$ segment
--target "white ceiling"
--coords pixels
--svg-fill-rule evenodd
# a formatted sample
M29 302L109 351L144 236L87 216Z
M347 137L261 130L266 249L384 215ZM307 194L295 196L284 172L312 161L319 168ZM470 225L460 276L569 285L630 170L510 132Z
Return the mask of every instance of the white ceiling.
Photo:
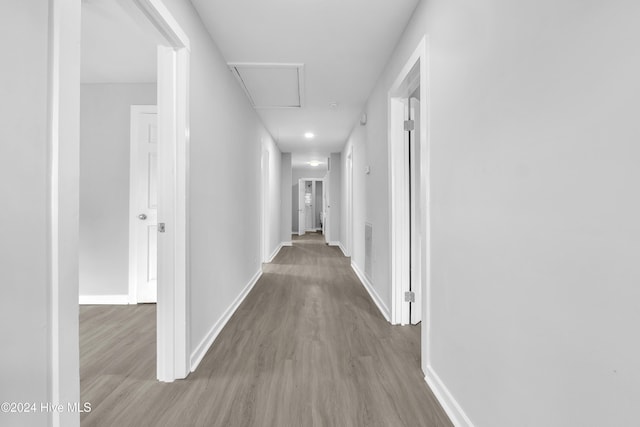
M81 83L151 83L157 81L156 49L161 37L157 31L134 3L129 0L82 0L81 67Z
M274 109L256 109L283 152L297 153L292 160L300 165L321 155L326 158L328 153L340 151L361 114L364 104L419 0L241 0L227 1L191 0L216 43L229 63L304 63L304 103L302 108ZM317 135L311 140L305 139L303 135L307 130ZM339 104L337 108L329 108L332 101Z

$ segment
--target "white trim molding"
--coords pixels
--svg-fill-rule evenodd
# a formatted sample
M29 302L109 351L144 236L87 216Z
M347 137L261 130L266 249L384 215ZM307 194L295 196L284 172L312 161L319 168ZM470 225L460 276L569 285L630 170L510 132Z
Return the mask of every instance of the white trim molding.
M351 266L356 275L362 284L369 294L383 316L388 322L390 319L390 313L388 308L385 304L372 285L365 276L360 270L354 262L351 262Z
M262 269L260 269L251 279L246 286L232 303L213 326L191 355L190 360L191 372L194 372L212 345L219 334L240 305L258 281L262 275Z
M291 241L286 241L288 242L283 242L282 241L281 246L285 247L289 247L293 246L293 242Z
M425 275L427 289L430 281L429 267L430 234L429 173L430 151L429 140L428 107L427 40L425 35L420 41L391 86L388 92L388 120L389 220L392 302L392 324L410 324L408 304L404 302L404 292L409 291L410 275L410 224L409 219L410 201L409 188L410 184L408 139L403 123L409 107L406 102L409 79L414 83L417 76L420 91L420 98L426 106L420 109L419 123L421 131L419 132L421 185L424 190L426 223L421 233L427 249L425 266L427 271L420 273ZM419 75L413 75L416 64L419 64ZM422 316L428 315L423 306Z
M115 295L79 295L79 305L126 305L130 304L129 295L125 294L121 295L113 294Z
M428 366L425 375L425 380L436 398L452 422L457 427L474 427L474 425L462 409L462 408L436 373L431 366Z
M349 254L348 256L347 251L343 245L342 242L338 242L337 246L339 247L345 257L349 257Z
M266 262L267 263L271 263L273 260L277 255L282 248L283 247L285 246L284 243L280 243L274 250L271 254Z

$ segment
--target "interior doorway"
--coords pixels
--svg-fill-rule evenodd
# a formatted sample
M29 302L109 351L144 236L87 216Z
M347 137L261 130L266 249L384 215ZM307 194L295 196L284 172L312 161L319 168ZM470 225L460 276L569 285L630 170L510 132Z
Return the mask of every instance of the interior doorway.
M324 236L326 227L327 192L324 179L312 178L299 178L298 183L298 235L303 235L307 232L321 232Z
M80 18L83 76L93 73L90 81L76 80L76 84L91 86L91 92L100 91L104 99L83 98L83 106L104 104L102 113L89 127L94 127L94 134L106 133L110 126L126 127L125 136L119 133L109 140L100 142L104 149L114 154L117 177L106 176L98 177L97 185L86 187L83 175L80 181L81 202L79 255L80 277L80 302L95 304L118 304L157 303L154 317L156 321L155 334L156 378L167 382L186 377L190 371L189 358L187 304L187 208L188 86L189 40L162 3L149 0L138 0L134 2L97 1L82 4L82 14ZM106 265L105 271L126 271L123 279L113 280L125 290L95 288L83 293L83 268L89 265L83 251L94 243L82 244L87 231L105 234L111 254L105 257L92 257ZM84 134L81 138L81 162L92 156L99 167L104 158L99 152L89 152ZM143 55L145 60L136 62L130 54L141 45L140 38L144 32L151 34L144 44L150 50ZM55 164L53 174L61 176L60 181L79 180L72 170ZM148 67L153 75L152 97L136 97L142 92L149 94L149 89L138 86L151 83L141 80ZM117 40L116 44L104 46L96 32L97 28L108 32L108 41ZM113 217L118 220L117 238L105 224ZM66 147L61 142L56 155L68 162ZM115 215L100 210L116 203L119 210ZM74 74L63 69L54 85ZM82 200L90 191L96 194L82 209ZM61 188L53 188L54 198L60 197ZM63 52L68 48L63 39L59 42ZM59 235L62 240L69 238L64 230ZM84 107L79 118L72 119L83 122ZM81 163L79 168L86 172L90 169ZM96 56L86 53L96 50ZM109 263L117 259L118 266ZM102 198L102 204L94 203Z
M428 305L429 299L430 216L429 211L429 153L426 102L427 96L426 39L423 39L398 75L389 92L388 97L390 115L389 138L390 172L389 176L390 196L392 298L391 317L392 323L402 325L421 323L421 357L423 370L426 374L428 365L429 315Z

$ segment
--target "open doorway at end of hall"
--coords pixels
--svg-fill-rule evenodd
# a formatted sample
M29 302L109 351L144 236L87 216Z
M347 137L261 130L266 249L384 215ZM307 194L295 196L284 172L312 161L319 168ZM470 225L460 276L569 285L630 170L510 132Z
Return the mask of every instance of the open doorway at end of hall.
M324 179L310 178L302 178L293 184L292 203L295 212L292 216L292 230L294 235L302 236L306 233L312 232L324 235L326 228L326 213L327 209L326 202L326 188Z

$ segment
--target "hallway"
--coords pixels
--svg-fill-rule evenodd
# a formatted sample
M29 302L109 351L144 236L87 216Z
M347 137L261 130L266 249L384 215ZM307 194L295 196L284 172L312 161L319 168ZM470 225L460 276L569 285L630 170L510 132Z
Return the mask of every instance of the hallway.
M264 274L223 330L195 373L184 380L168 384L156 382L154 361L155 333L148 325L154 325L154 305L124 306L81 306L81 399L92 403L93 412L82 415L83 426L377 426L450 426L449 421L424 382L420 368L420 327L393 327L383 318L338 248L327 246L320 234L312 233L294 238L294 247L284 247L271 264L264 264ZM396 355L389 348L401 345L406 350ZM117 326L107 319L120 318Z

